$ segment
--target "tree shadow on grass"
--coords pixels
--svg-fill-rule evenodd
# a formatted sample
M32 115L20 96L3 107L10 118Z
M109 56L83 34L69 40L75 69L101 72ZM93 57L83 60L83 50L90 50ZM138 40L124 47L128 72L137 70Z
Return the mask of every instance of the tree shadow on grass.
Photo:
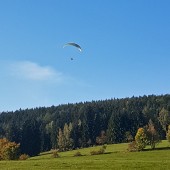
M143 150L144 151L150 151L163 150L170 150L170 147L161 147L157 148L153 148L155 149L148 148Z
M112 154L114 152L106 152L103 154Z

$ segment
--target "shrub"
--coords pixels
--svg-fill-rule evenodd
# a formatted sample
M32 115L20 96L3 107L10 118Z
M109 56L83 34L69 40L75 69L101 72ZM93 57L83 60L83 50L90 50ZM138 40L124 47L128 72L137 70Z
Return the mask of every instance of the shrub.
M55 158L56 158L60 157L58 153L58 150L54 150L52 153L52 157Z
M97 151L94 150L89 153L92 155L98 155L99 154L98 151Z
M107 145L103 145L102 147L104 150L105 151L107 147Z
M133 141L128 144L128 149L126 149L130 152L134 152L138 151L138 149L137 145L135 141Z
M105 145L103 145L100 149L95 151L96 150L91 151L90 153L91 155L95 155L104 154L107 146Z
M29 157L30 156L26 154L22 154L21 156L20 154L19 160L27 160Z
M78 151L73 155L76 156L82 156L82 154Z

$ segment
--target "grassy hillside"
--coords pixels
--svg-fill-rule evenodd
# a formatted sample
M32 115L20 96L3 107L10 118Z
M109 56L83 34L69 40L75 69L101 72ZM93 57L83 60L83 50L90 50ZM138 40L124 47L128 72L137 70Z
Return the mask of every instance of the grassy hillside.
M170 151L169 145L167 141L164 141L157 146L156 150L152 151L147 148L146 151L140 152L127 152L127 144L118 144L108 145L105 154L92 156L90 155L90 151L97 150L101 147L95 147L80 149L79 150L83 156L76 157L72 156L78 151L71 151L60 153L60 158L52 158L52 154L49 152L43 153L39 156L30 158L30 159L23 161L0 161L0 170L22 170L26 169L35 170L41 170L64 169L102 169L100 170L107 169L113 169L117 170L120 169L124 170L139 169L143 170L148 169L156 169L154 170L163 169L170 169L170 161L169 157Z

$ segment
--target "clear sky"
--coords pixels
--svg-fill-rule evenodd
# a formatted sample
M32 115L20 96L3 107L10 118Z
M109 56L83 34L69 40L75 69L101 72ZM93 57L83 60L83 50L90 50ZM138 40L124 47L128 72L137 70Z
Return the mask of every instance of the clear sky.
M129 97L136 96L140 96L153 94L158 95L170 93L170 1L168 0L105 0L18 0L0 0L0 112L22 109L55 105L87 101ZM82 46L82 53L73 47L62 47L66 42L75 42ZM69 59L74 57L74 61Z

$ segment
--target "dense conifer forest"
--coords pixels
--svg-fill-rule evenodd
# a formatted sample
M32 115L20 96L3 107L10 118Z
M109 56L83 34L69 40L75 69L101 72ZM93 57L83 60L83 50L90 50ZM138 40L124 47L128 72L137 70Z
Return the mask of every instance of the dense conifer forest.
M133 140L138 129L138 128L143 127L151 120L159 134L161 139L165 139L168 126L170 123L170 94L158 96L154 95L117 99L102 100L98 101L84 102L47 107L43 107L31 109L20 110L8 112L2 112L0 115L0 138L6 137L9 140L20 144L21 153L25 153L31 156L36 155L43 151L46 151L57 148L62 151L108 143L115 143L128 142Z

